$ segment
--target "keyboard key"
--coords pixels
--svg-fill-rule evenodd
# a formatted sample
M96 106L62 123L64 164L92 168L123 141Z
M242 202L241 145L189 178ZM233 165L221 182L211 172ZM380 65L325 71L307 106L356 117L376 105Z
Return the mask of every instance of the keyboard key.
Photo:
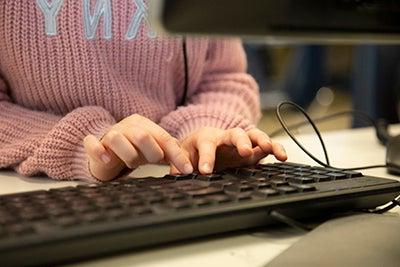
M140 215L145 215L153 213L153 212L150 207L144 206L137 206L139 207L134 207L133 209L133 213Z
M290 184L286 181L284 180L275 179L271 179L273 180L270 180L270 182L272 185L276 187L277 186L281 186Z
M284 174L280 174L273 177L276 179L278 179L286 181L287 180L293 178L295 178L295 176L291 174L287 174L283 173Z
M121 198L120 199L120 203L124 206L134 206L142 204L143 202L142 200L135 197L129 196L125 196ZM98 204L99 207L101 207L101 203L100 205Z
M189 208L193 205L192 204L190 201L186 200L181 200L177 201L172 201L170 204L173 208L178 209Z
M72 205L71 208L74 211L81 213L83 213L96 210L97 209L94 205L86 204L81 204L77 205ZM115 207L116 203L109 202L107 203L102 203L101 206L103 208L108 208Z
M105 215L110 218L119 219L123 218L131 216L130 215L130 214L127 210L123 209L119 209L115 208L117 209L111 209L106 211Z
M347 179L348 178L362 177L363 176L362 173L355 171L347 170L349 171L345 171L341 172L347 175Z
M193 204L199 206L199 207L208 206L212 204L212 201L210 199L204 198L197 198L193 199Z
M254 195L258 197L262 197L263 198L272 196L276 196L280 194L279 193L277 190L269 188L261 190L260 190L256 192L255 193Z
M222 175L218 174L212 174L208 175L198 175L196 178L196 179L209 182L213 182L223 180L223 179Z
M55 219L52 221L55 225L63 227L69 227L77 225L81 223L78 217L72 216L64 216L66 217L62 217Z
M5 228L3 228L5 227L0 225L0 239L6 236L7 234L7 232Z
M315 191L316 189L316 187L312 185L300 184L291 184L291 186L297 189L301 192L306 192Z
M308 168L312 167L310 165L295 163L287 162L283 162L285 163L275 163L275 165L280 166L288 166L298 168Z
M255 174L253 177L256 178L269 178L273 177L282 173L283 172L273 171L263 171L263 172Z
M184 199L188 196L182 193L175 193L173 194L166 195L166 197L172 200Z
M301 184L314 183L314 179L310 177L292 177L294 178L289 178L287 181L291 183L299 183Z
M223 173L225 174L232 175L236 176L240 170L240 168L228 168L224 170Z
M254 191L256 187L254 186L249 185L245 184L241 184L237 185L238 184L234 184L225 187L225 191L232 192L243 192Z
M297 192L297 189L295 187L289 186L280 186L275 188L280 192L284 194L289 194Z
M347 174L343 173L335 172L329 172L331 173L327 173L326 175L332 177L334 180L345 179L347 178Z
M168 175L164 177L167 179L169 179L177 181L184 180L189 180L193 179L196 175L192 174L183 175L183 174L181 175Z
M105 216L102 214L96 212L92 212L90 213L86 213L81 215L80 218L82 222L97 222L105 220Z
M167 201L167 198L163 196L159 195L154 195L156 196L151 196L146 199L147 202L152 203L161 203Z
M7 228L7 232L13 235L25 235L34 233L34 229L31 224L27 224L20 223L11 225Z
M323 182L330 181L333 179L330 176L318 174L316 174L309 176L309 177L314 179L316 183L317 182Z
M35 211L33 212L24 212L19 215L19 217L25 221L29 221L42 220L46 218L47 218L48 215L43 211Z
M238 173L239 176L244 175L246 177L252 176L256 174L261 172L262 171L256 168L241 168Z
M211 195L207 197L208 200L219 203L225 203L230 202L234 200L233 198L227 195L223 194L214 194L216 195Z
M241 193L234 196L234 198L235 198L239 201L244 201L253 199L252 198L252 192L243 192L245 193Z
M313 175L313 173L308 171L297 171L293 173L294 176L305 177L307 177Z
M214 187L208 187L203 189L191 191L185 193L193 197L198 197L202 196L215 194L218 193L222 193L223 191L223 189L222 188Z
M259 190L269 188L271 188L272 185L270 183L264 182L260 182L262 183L253 183L252 185L256 187L258 191Z
M1 212L0 215L0 225L11 224L16 222L19 221L19 218L15 215L9 212Z

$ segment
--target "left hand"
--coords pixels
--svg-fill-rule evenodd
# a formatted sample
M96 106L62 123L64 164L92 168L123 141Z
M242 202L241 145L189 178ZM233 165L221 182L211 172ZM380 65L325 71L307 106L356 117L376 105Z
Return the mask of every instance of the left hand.
M235 128L227 130L222 130L217 128L205 127L192 133L181 142L182 149L186 150L194 168L196 170L203 174L207 174L230 167L237 167L256 164L267 155L272 154L280 161L284 161L288 158L282 145L271 140L267 134L257 128L246 131L240 128ZM171 164L171 173L178 173L175 167Z

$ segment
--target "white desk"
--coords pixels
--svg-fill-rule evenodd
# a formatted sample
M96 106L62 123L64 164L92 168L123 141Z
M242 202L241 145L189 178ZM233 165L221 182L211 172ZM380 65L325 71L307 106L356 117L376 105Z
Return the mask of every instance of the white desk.
M176 267L199 266L228 266L232 267L239 266L263 266L277 255L299 239L303 234L289 228L272 228L266 227L265 231L225 236L217 238L185 242L164 247L126 254L105 259L89 261L73 266L105 266L109 267L122 266L172 266ZM379 145L372 129L361 129L332 132L323 134L330 155L331 165L339 167L352 167L371 164L383 164L385 160L385 150L383 146ZM50 180L46 178L23 178L11 172L2 171L0 175L1 183L0 194L51 188L77 184L79 182L59 182ZM310 159L287 137L275 138L284 145L289 155L289 161L314 165L317 165ZM133 176L162 176L168 169L164 167L147 166L134 172ZM305 135L301 138L302 144L316 153L323 160L322 151L316 137L312 135ZM363 171L364 174L392 178L400 180L400 177L391 176L387 174L385 169L373 169ZM400 131L400 125L393 128L398 134ZM265 161L274 161L271 157ZM400 208L393 211L400 213Z

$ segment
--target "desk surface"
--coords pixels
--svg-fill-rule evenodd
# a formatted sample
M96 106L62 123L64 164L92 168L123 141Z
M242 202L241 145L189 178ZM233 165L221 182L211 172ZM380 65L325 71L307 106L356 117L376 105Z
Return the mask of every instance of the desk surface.
M210 238L180 243L159 248L155 248L112 257L104 259L90 261L74 265L75 266L178 266L186 266L223 265L230 266L263 266L277 255L301 238L302 234L290 228L274 228L266 227L264 231L252 232L221 236L217 238ZM330 157L332 165L338 167L354 167L375 164L383 164L385 160L385 148L378 143L373 130L369 128L365 129L338 131L323 134ZM12 172L4 171L0 173L1 184L0 194L52 188L79 184L79 182L62 182L54 181L44 177L32 178L21 177ZM294 142L286 137L275 138L284 145L288 153L289 161L313 165L317 165L301 151ZM322 150L315 135L302 135L300 139L302 144L313 152L319 158L323 158ZM159 166L145 166L135 171L132 175L136 177L153 176L161 176L167 172L167 168ZM388 175L383 168L362 171L366 174L400 180L400 177ZM400 126L395 126L392 131L400 133ZM274 162L272 157L268 157L265 162ZM400 208L393 211L400 213Z

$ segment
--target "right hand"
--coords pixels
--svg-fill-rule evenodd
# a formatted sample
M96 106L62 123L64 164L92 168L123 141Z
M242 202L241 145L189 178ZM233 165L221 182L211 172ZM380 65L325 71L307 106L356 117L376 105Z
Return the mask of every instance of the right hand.
M186 153L180 146L178 141L162 128L150 120L140 115L134 114L113 125L111 129L99 140L93 135L85 136L84 143L85 150L89 158L89 167L91 174L99 180L104 181L112 180L118 176L124 168L135 169L139 166L148 163L157 163L164 161L175 166L182 173L188 174L193 172L193 167Z

